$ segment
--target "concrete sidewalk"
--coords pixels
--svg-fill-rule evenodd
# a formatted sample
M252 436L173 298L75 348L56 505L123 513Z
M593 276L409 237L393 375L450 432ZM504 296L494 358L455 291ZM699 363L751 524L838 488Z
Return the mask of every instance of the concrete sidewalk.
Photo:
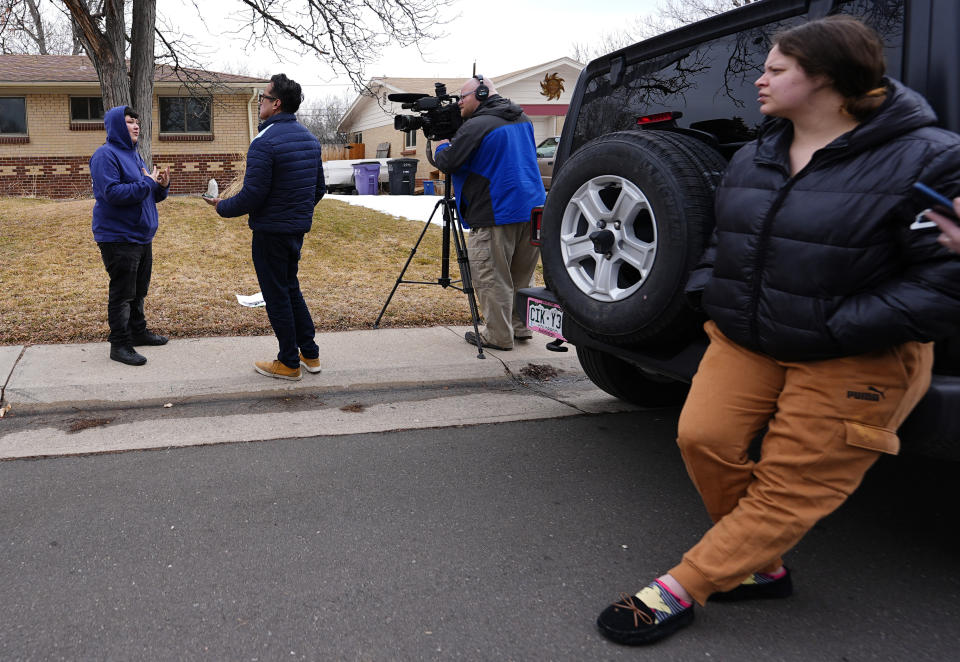
M300 392L335 391L462 382L511 380L528 364L545 365L559 371L583 375L572 346L566 354L545 350L547 338L539 335L507 352L485 349L486 360L478 360L476 348L465 343L462 334L471 327L434 327L430 328L365 330L317 334L323 370L320 374L306 373L299 383L269 378L254 372L253 361L274 359L278 348L274 336L171 340L166 346L137 348L149 361L144 367L131 367L110 360L108 343L19 346L0 346L0 382L3 405L22 413L80 408L151 406L159 403L240 398L251 395L283 395Z

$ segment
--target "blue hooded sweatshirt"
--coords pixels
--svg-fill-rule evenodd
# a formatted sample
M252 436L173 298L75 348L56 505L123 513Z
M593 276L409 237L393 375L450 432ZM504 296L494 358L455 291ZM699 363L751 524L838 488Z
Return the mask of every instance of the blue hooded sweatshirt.
M168 191L143 172L146 166L131 140L124 115L125 106L118 106L107 111L104 118L107 142L96 150L89 162L95 200L92 224L93 235L97 242L122 242L146 244L151 242L158 228L158 216L156 203L166 198Z

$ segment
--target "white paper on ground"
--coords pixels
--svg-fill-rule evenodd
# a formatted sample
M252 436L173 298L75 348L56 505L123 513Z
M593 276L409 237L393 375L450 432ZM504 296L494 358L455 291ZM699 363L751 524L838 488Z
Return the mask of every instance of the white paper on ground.
M250 307L261 307L266 305L261 292L257 292L256 294L247 296L238 294L236 296L238 303L243 306Z

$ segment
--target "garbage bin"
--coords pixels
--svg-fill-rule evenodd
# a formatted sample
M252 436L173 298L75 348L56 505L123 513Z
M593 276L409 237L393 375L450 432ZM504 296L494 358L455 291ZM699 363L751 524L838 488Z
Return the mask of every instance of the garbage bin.
M434 181L430 180L424 180L423 183L424 195L435 195Z
M414 195L415 183L418 159L406 158L397 158L386 161L389 175L389 187L391 195Z
M380 166L380 162L365 162L353 164L354 178L354 184L358 194L363 195L377 195Z

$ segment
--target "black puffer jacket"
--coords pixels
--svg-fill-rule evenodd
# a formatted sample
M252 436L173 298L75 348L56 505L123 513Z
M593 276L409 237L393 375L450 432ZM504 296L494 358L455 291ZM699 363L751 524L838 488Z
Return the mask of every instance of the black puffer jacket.
M814 360L865 353L913 340L930 341L955 333L960 323L960 259L937 243L937 228L910 229L919 207L910 194L912 184L919 180L950 197L960 195L960 136L934 127L936 116L921 96L896 81L888 81L888 98L882 107L864 123L815 153L809 164L793 177L788 173L792 123L781 119L769 121L759 139L734 154L716 197L716 231L699 267L691 274L686 292L702 295L702 306L724 334L741 345L781 360Z

